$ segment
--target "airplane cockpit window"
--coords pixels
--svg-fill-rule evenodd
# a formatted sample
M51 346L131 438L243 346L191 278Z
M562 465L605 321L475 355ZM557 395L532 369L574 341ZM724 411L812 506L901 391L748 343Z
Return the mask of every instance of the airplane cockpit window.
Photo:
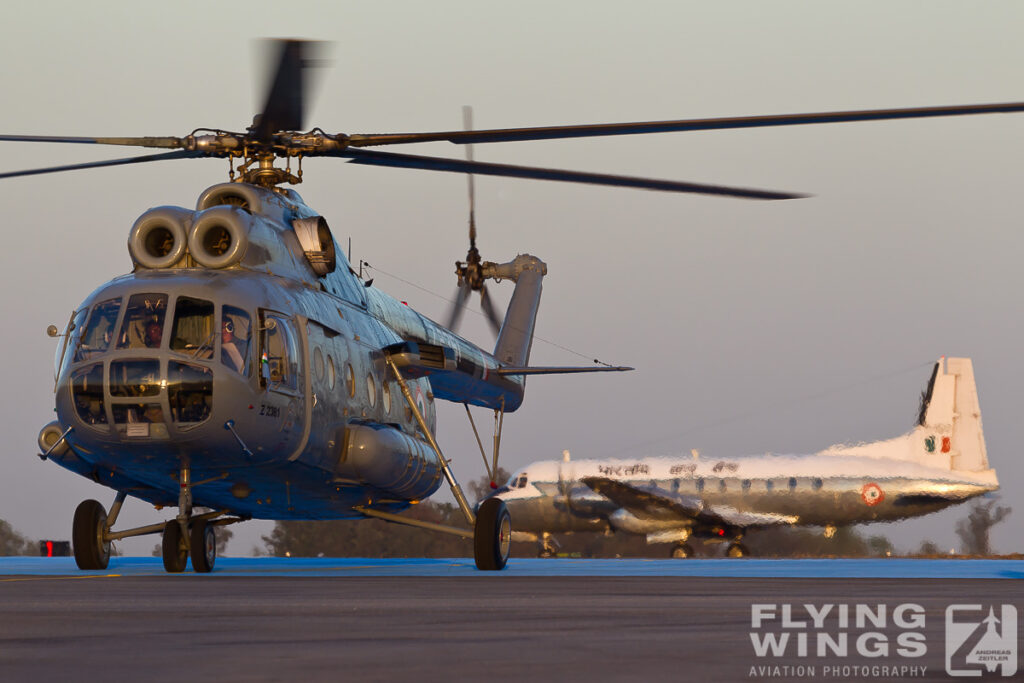
M107 417L104 404L103 377L103 366L101 362L77 370L72 377L72 397L76 413L81 421L89 425L107 425Z
M121 306L121 298L115 298L98 303L93 308L86 327L75 354L75 361L86 360L107 350L114 335L114 329Z
M249 314L242 309L226 305L222 307L221 324L221 360L223 364L243 375L248 376L250 369L250 350L252 334L251 321Z
M117 349L154 348L159 348L163 334L164 320L167 307L167 294L137 294L131 296L128 302L117 345Z
M212 359L215 339L214 320L214 304L210 301L182 296L176 300L174 321L170 344L170 349L202 359Z
M298 390L298 357L294 334L288 321L282 317L265 314L262 338L261 371L263 377L271 388L277 389Z
M212 372L210 368L170 360L168 364L168 399L172 420L182 426L203 422L210 416L212 405L212 395L213 389Z
M515 485L516 488L523 488L528 484L528 478L527 473L522 473L518 479Z

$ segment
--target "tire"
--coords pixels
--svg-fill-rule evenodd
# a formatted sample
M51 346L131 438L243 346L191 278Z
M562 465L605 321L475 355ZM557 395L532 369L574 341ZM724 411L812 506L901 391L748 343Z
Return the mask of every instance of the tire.
M726 556L730 558L741 558L749 556L749 550L743 545L739 543L733 543L726 549Z
M175 519L165 523L162 542L162 554L165 570L170 573L182 573L186 567L188 556L188 548L183 542L180 524Z
M77 508L74 514L72 535L76 565L83 570L102 570L108 567L110 552L110 543L101 541L107 517L105 509L97 500L84 500Z
M206 520L200 520L193 523L190 530L190 548L193 570L198 573L208 573L212 571L216 558L216 539L214 527L208 524Z
M692 558L694 554L693 548L687 544L680 544L673 547L669 557L676 559L683 559Z
M501 570L506 566L511 546L511 522L510 515L504 502L497 498L489 498L480 505L474 530L474 557L477 569L485 571Z

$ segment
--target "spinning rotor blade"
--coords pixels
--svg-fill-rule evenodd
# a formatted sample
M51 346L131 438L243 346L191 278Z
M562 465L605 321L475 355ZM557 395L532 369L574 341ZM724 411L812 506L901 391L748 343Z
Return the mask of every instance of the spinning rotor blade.
M350 149L334 152L330 152L325 155L351 158L349 163L464 173L472 173L495 176L548 180L665 191L728 196L755 199L787 199L802 198L808 195L752 189L634 177L489 163L357 149Z
M555 139L703 130L711 130L844 122L1019 112L1024 111L1024 102L1009 103L830 112L740 117L581 125L424 133L368 134L348 136L348 144L354 147L439 141L462 144Z
M455 332L460 322L465 309L465 305L471 292L471 289L468 283L463 283L456 289L456 299L452 303L446 325L444 326L449 330Z
M202 152L180 150L178 151L117 159L35 169L0 173L0 179L5 178L53 173L65 171L132 164L174 159L193 158L205 156Z
M252 132L261 141L268 141L274 133L281 131L297 131L303 128L304 113L307 90L306 68L319 65L319 60L314 59L313 55L321 44L315 41L287 40L268 41L269 46L277 46L279 54L275 72L267 93L266 101L261 113L254 117Z
M481 288L481 307L485 314L487 319L496 337L499 333L502 325L501 319L488 293L486 286Z
M467 174L469 205L469 230L470 248L475 247L476 232L475 219L475 193L474 174ZM471 131L473 127L473 108L466 104L463 108L463 116L464 130ZM472 144L468 144L465 148L467 162L473 163L473 148Z
M180 148L185 146L184 139L175 137L125 137L121 138L105 137L81 137L47 136L9 135L0 135L0 141L40 142L90 144L113 145L132 146L158 148Z

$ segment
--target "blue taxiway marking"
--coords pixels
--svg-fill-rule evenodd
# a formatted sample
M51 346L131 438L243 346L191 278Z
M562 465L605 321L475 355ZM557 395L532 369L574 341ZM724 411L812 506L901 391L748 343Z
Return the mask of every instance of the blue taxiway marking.
M634 577L802 578L987 579L1024 579L1024 561L1013 560L904 559L689 559L685 560L601 559L558 559L512 558L503 572L483 572L476 570L473 561L467 558L436 559L308 558L240 558L222 557L217 560L213 574L217 576L287 576L291 577L398 576L458 576L495 577L499 576ZM16 577L75 576L112 577L166 575L160 558L111 557L108 570L80 572L71 558L0 557L0 582ZM190 567L184 575L195 576Z

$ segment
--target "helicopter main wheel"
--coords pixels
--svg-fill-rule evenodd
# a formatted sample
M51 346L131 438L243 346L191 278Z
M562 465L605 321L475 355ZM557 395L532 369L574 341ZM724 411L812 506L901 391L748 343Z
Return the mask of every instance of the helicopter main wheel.
M176 519L167 522L164 528L162 543L162 557L165 570L170 573L182 573L186 567L188 556L188 547L183 538L180 524Z
M207 573L212 571L216 558L216 538L214 527L208 524L206 520L200 520L193 523L190 530L190 550L194 572Z
M538 558L544 559L548 559L556 557L556 550L549 548L542 548L538 553Z
M749 550L743 545L737 542L729 545L726 551L726 556L730 558L741 558L749 556Z
M675 545L672 549L670 556L674 559L686 559L694 556L694 549L688 544L683 543Z
M74 514L72 535L76 565L83 570L102 570L108 567L110 552L110 542L103 539L107 516L106 511L102 504L94 500L84 500L76 509Z
M501 570L506 566L511 547L511 517L504 502L497 498L489 498L482 503L478 511L474 532L474 556L476 567L482 571Z

